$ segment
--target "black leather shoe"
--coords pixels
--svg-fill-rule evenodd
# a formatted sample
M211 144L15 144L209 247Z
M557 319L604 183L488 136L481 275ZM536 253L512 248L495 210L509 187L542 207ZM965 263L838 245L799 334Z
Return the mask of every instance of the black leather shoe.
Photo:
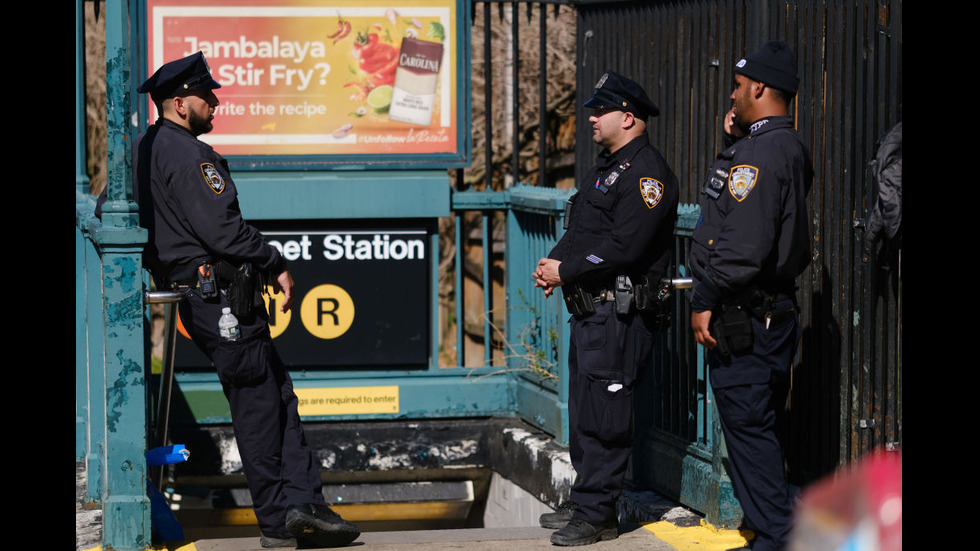
M260 538L260 545L264 548L293 548L297 547L297 539L289 534L267 535L265 533L261 533Z
M539 522L542 527L552 529L559 529L565 526L571 519L577 507L574 502L567 501L560 504L558 508L553 512L545 513L539 517Z
M565 526L554 533L551 537L551 542L556 545L563 546L575 546L592 544L601 541L616 539L618 536L618 525L614 523L606 525L593 525L586 521L579 519L572 519Z
M345 520L326 505L305 504L301 505L291 505L287 508L285 525L288 532L296 537L300 541L322 547L335 547L345 545L355 540L360 534L359 529L353 524Z

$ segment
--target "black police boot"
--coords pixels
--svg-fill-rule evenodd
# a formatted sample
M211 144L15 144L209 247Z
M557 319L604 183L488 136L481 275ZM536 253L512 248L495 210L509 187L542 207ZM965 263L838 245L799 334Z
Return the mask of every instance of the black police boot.
M360 530L353 524L345 520L326 505L305 504L301 505L290 505L286 511L286 529L300 541L322 547L335 547L345 545L355 540L360 534Z
M261 532L260 541L261 548L293 548L297 547L297 539L289 534L284 534L268 535Z
M542 527L552 529L559 529L565 526L571 519L577 507L574 502L567 501L560 504L558 508L553 512L545 513L539 517L539 522Z
M551 537L551 541L554 545L563 546L572 546L587 545L602 541L616 539L618 536L618 526L615 522L605 525L593 525L586 521L579 519L572 519L565 526L554 533Z

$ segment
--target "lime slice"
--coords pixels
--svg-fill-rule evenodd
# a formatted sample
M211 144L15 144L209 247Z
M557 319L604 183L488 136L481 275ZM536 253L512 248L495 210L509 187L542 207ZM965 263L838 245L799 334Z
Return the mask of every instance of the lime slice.
M393 93L393 87L390 85L382 85L373 89L367 96L367 104L377 113L383 113L387 112L390 106Z

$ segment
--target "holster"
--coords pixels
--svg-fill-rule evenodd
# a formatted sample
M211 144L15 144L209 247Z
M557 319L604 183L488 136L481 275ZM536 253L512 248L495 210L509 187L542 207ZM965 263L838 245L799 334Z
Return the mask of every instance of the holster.
M670 327L672 316L670 301L670 285L661 284L661 277L653 275L642 276L640 284L635 286L634 298L637 310L647 319L653 329L657 331L664 331Z
M574 284L562 286L563 296L568 312L577 318L581 318L595 313L595 309L592 294L577 284Z
M628 276L622 275L617 276L614 292L615 299L616 313L620 315L625 315L629 314L633 303L635 294L632 282Z
M780 326L790 318L796 315L796 302L793 293L768 291L763 289L751 289L743 299L743 303L755 318L761 322L767 323L767 326ZM776 307L776 303L783 303L780 307Z
M245 262L240 265L236 266L226 261L220 261L215 264L215 269L220 285L225 291L225 298L233 314L237 317L248 315L253 312L253 308L261 304L261 298L257 279L259 275L253 268L251 262Z
M717 342L717 351L720 355L725 356L750 350L753 345L753 332L750 312L739 304L731 303L723 303L720 308L714 311L710 325L710 332Z

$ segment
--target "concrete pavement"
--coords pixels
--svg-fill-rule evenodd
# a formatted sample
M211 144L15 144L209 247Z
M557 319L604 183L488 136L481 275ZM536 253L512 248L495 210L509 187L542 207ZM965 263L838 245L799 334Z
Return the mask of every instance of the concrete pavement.
M552 530L536 527L523 527L386 532L366 533L345 548L354 551L430 551L464 549L468 551L497 551L501 550L524 551L544 550L555 551L560 548L549 543ZM718 531L706 525L684 527L662 521L643 525L622 526L618 539L598 543L582 548L591 551L722 551L745 544L745 539L733 530ZM258 537L242 538L206 539L171 548L171 551L262 551Z

